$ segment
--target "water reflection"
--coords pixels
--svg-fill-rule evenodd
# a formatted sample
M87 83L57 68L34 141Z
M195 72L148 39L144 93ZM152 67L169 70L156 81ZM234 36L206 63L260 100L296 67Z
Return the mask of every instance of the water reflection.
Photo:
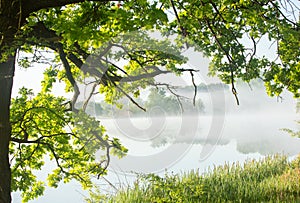
M285 153L291 155L297 155L300 151L300 139L292 137L288 134L280 129L285 128L297 129L297 125L294 121L298 117L295 115L277 115L270 116L265 114L261 115L256 114L254 115L242 115L244 116L230 115L226 116L226 123L219 140L215 140L211 137L208 136L211 118L210 116L201 116L197 119L199 120L197 131L193 132L193 128L186 126L184 135L177 135L181 127L181 117L167 117L165 120L165 124L164 129L157 133L157 131L148 130L144 132L143 137L147 137L150 139L142 141L131 139L122 133L112 119L102 120L102 122L107 128L109 134L116 136L121 139L124 145L129 147L129 153L143 155L147 155L149 150L153 153L158 152L171 144L182 143L202 146L207 144L226 145L232 140L236 140L237 144L236 149L239 152L244 154L251 153L257 153L264 155L278 153ZM146 118L131 118L131 123L142 128L147 125ZM186 136L191 133L197 133L195 136ZM155 131L156 137L151 137ZM192 129L191 132L187 129Z

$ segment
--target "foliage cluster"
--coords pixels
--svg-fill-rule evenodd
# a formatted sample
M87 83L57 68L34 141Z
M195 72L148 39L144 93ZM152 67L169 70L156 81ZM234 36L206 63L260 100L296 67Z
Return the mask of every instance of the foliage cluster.
M49 186L56 187L60 181L68 182L72 179L79 181L84 189L92 186L91 176L104 175L109 163L109 154L113 154L121 157L127 152L126 148L120 144L118 139L114 138L111 139L106 135L104 127L92 117L83 112L67 112L69 104L61 97L56 97L49 93L43 91L35 96L32 91L25 88L21 88L18 96L12 100L11 111L12 135L12 140L16 142L10 142L10 148L12 171L12 191L22 191L23 202L26 202L43 194L47 182ZM46 181L42 180L38 180L35 174L36 170L42 170L47 156L55 163L56 167L48 176ZM96 156L97 150L102 150L107 152L105 156L101 157ZM99 164L98 160L100 157L103 161Z
M210 75L218 75L222 81L233 86L234 80L239 78L249 83L252 79L259 78L264 80L268 94L273 95L279 95L285 88L294 94L295 97L299 97L299 63L299 20L296 16L290 17L284 13L289 13L289 8L283 4L295 5L290 1L286 2L276 1L208 1L194 1L190 0L188 1L175 3L176 7L183 11L178 14L181 23L179 28L176 22L171 23L171 31L188 35L188 42L197 45L197 49L201 50L205 55L211 57L210 70ZM259 50L258 44L261 39L272 41L275 40L277 45L277 53L280 60L275 59L265 56L260 56L257 54Z
M97 196L94 194L93 198L107 202L127 202L131 203L136 202L209 202L296 202L300 200L300 155L290 163L285 156L279 155L274 156L270 156L258 161L251 160L247 161L242 165L238 163L230 164L226 164L222 166L216 167L206 173L202 174L198 171L192 171L181 175L175 174L170 175L166 174L163 178L153 174L145 175L140 176L135 183L131 186L121 190L115 196L107 196L103 195ZM88 202L94 202L90 198Z

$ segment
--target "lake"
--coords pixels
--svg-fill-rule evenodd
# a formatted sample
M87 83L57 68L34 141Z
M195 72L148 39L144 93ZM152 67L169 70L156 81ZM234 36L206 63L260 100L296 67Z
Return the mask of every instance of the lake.
M258 98L260 105L255 104L247 106L250 102L250 98L254 101L254 97L248 97L241 100L242 107L237 107L232 101L226 103L225 109L224 113L211 113L214 111L209 110L209 102L206 102L207 109L206 114L196 115L164 116L158 116L154 114L148 114L148 117L134 117L124 116L109 118L99 118L101 122L107 129L107 133L111 136L118 137L121 141L129 150L127 156L122 159L113 158L109 170L109 174L105 178L117 187L128 184L133 181L136 173L145 173L154 172L163 175L166 171L169 172L179 173L188 171L192 169L199 169L201 173L207 171L209 167L220 165L225 163L242 162L248 159L258 159L270 154L283 153L291 157L293 157L300 152L300 139L291 137L285 132L279 129L286 128L299 130L295 120L300 120L299 115L295 113L295 102L289 97L285 100L278 102L273 99L263 96L264 97ZM34 203L39 202L49 202L64 203L68 201L76 202L82 202L87 193L86 191L82 191L78 182L73 182L66 184L60 184L57 189L47 188L44 196L30 202ZM37 172L39 178L45 179L53 166L53 163L48 162L42 171ZM95 179L102 192L113 191L106 181ZM13 193L13 202L21 202L20 197L18 193ZM233 100L230 94L224 100Z

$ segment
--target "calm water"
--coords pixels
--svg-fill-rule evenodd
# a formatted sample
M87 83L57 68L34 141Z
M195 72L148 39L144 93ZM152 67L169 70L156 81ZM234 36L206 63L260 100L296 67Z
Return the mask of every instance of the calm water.
M289 99L278 102L265 96L258 98L259 102L255 103L255 98L251 96L243 99L242 100L242 106L238 107L232 102L225 105L225 114L218 114L212 115L209 106L209 100L205 101L206 109L207 114L198 116L183 115L175 117L160 116L152 115L148 117L138 118L122 117L118 118L100 119L102 124L107 127L107 133L111 136L118 137L125 146L129 149L128 156L122 159L113 158L107 179L117 187L128 184L134 180L134 174L131 172L155 172L162 175L166 172L172 172L179 173L194 169L198 169L202 172L207 171L209 167L223 164L226 162L242 162L248 159L258 159L268 154L283 153L293 157L300 152L300 139L291 137L286 133L280 130L281 128L300 129L294 120L300 120L299 116L295 112L295 103ZM46 203L50 202L63 203L70 201L75 203L82 202L87 193L81 190L80 184L76 182L72 182L67 184L60 184L57 189L47 188L44 196L31 203ZM37 173L39 178L46 179L47 175L54 166L54 163L48 162L44 169ZM106 181L94 179L104 193L111 189ZM19 193L13 193L13 202L17 203L21 202ZM226 97L226 101L232 99L231 95ZM254 91L253 95L258 95ZM253 102L253 106L248 104Z

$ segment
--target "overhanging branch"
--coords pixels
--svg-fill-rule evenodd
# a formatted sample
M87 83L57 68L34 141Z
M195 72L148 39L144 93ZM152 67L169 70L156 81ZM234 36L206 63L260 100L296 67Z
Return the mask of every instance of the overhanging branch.
M73 109L74 111L75 109L75 107L74 106L80 93L78 86L74 78L71 69L71 65L70 67L69 63L66 58L66 55L63 49L63 46L58 46L58 50L60 57L61 61L62 61L66 71L66 74L67 78L71 84L74 89L74 94L72 99Z
M23 12L28 15L33 12L35 12L41 9L45 9L49 8L60 7L65 6L71 4L86 2L100 2L104 3L116 1L117 0L37 0L23 0Z

